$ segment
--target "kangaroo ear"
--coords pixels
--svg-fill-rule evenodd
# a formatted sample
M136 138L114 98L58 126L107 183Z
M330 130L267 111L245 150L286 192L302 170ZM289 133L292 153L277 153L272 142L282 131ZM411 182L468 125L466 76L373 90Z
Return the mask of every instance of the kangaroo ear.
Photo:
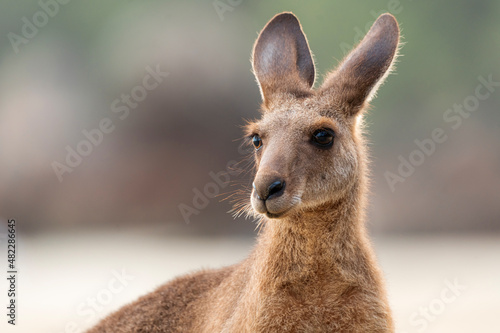
M322 93L328 94L334 98L342 110L352 116L362 109L365 103L370 101L385 78L391 72L391 67L396 57L399 41L399 28L396 19L390 14L382 14L374 23L366 35L356 48L349 53L335 70L326 77L325 81L320 89Z
M291 13L282 13L277 15L269 21L260 34L254 46L252 60L253 70L259 84L264 103L267 104L274 93L279 92L288 92L296 94L300 94L310 90L314 82L315 76L315 72L314 65L308 43L297 18Z

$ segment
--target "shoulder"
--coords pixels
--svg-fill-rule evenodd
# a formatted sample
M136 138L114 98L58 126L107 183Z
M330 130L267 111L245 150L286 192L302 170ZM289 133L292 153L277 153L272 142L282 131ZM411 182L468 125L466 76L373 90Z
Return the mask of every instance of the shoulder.
M203 270L179 277L161 286L152 292L141 297L137 300L123 307L103 320L96 326L86 333L157 332L184 332L189 331L197 315L198 310L206 298L209 291L217 287L233 271L235 266L231 266L215 270Z

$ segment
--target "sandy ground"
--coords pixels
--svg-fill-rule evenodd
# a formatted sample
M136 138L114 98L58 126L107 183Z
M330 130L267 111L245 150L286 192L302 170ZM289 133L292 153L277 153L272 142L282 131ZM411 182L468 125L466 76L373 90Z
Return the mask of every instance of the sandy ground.
M6 314L1 315L0 332L32 332L45 333L81 332L112 311L177 275L203 267L218 267L236 262L245 257L252 247L253 239L245 238L213 238L173 237L157 232L109 232L98 234L76 233L68 234L50 234L19 238L18 261L19 268L17 310L17 323L15 327L7 324ZM500 332L500 234L477 236L383 236L373 237L379 260L385 272L391 302L397 324L397 332L454 332ZM2 304L6 304L7 280L2 278L0 285ZM5 253L5 239L0 239L1 253ZM5 272L4 259L0 268Z

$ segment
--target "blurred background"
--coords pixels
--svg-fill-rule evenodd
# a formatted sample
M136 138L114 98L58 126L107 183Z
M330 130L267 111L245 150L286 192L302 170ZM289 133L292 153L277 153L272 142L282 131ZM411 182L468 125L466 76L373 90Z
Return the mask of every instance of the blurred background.
M231 199L222 200L238 189L249 185L248 151L241 147L241 124L258 116L260 97L249 60L254 40L267 21L277 13L290 10L299 17L316 60L317 87L325 74L362 38L378 15L389 11L400 21L404 44L396 71L381 88L367 117L372 164L372 189L368 224L385 274L399 332L499 332L500 326L496 318L500 312L500 114L500 2L494 0L425 2L406 0L371 1L367 3L330 1L258 1L230 0L167 1L7 1L0 4L0 246L6 254L7 219L15 218L18 226L19 302L18 325L11 327L3 318L0 327L8 332L80 332L102 317L172 277L200 267L216 267L240 261L250 251L256 234L254 221L231 217ZM106 287L122 273L123 290L113 294ZM457 297L451 302L442 299L443 289ZM6 301L7 283L2 279L0 295Z

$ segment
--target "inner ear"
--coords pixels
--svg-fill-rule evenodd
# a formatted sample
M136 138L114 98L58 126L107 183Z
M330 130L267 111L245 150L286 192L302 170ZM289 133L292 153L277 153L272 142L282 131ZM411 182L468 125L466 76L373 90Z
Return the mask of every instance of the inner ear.
M314 64L307 40L303 32L300 24L297 18L291 13L282 13L277 15L269 21L260 34L254 46L252 60L254 73L259 83L263 99L266 104L273 94L280 91L300 94L302 92L310 90L314 83L315 75Z
M399 28L396 20L391 14L383 14L377 19L359 45L355 48L346 56L337 69L328 75L320 90L323 93L335 98L337 102L348 114L353 115L357 113L375 94L378 88L383 82L385 78L389 73L397 52L399 41Z

